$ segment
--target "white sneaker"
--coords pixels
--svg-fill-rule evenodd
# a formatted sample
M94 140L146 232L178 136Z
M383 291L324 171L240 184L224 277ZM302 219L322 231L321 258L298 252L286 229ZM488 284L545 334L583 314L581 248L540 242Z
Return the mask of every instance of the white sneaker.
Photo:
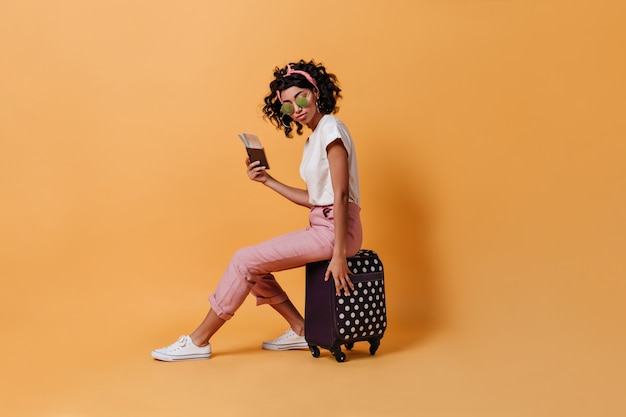
M263 349L270 350L283 350L300 349L304 349L308 348L308 344L305 339L304 336L300 336L297 334L290 328L279 337L273 340L269 341L264 341L262 345Z
M211 349L210 344L202 347L199 347L194 344L189 336L180 336L178 340L173 344L163 348L154 350L152 352L152 358L163 361L176 361L194 359L208 359L211 355Z

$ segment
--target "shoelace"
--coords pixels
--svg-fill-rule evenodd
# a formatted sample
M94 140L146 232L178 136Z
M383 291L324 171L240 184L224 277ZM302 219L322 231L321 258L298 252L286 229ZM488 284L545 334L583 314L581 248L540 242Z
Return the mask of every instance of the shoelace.
M276 341L281 341L291 336L296 333L289 329L279 337Z
M186 347L188 344L188 339L184 336L180 336L178 340L173 344L170 346L170 350L174 350Z

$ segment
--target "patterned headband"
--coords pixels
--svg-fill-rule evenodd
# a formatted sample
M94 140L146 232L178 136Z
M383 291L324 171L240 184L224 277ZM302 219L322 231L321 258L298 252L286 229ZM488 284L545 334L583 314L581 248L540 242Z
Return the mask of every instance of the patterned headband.
M315 89L319 91L316 81L311 77L311 75L304 71L300 70L293 70L290 65L287 65L287 71L283 78L287 77L293 74L299 74L305 77L305 79L313 85ZM279 101L282 103L282 99L280 95L280 90L276 90L276 95Z

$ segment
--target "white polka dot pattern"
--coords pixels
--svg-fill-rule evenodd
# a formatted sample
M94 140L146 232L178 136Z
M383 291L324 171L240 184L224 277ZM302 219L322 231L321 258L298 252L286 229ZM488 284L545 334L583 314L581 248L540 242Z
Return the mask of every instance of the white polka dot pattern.
M383 266L376 254L372 251L362 250L354 257L348 259L348 266L353 274L369 273L378 272L383 272Z
M354 291L348 296L344 295L338 297L336 307L338 332L343 339L347 341L360 338L364 338L382 335L387 325L386 318L386 311L384 285L384 280L375 280L371 281L356 282Z
M335 306L337 322L337 328L340 338L347 342L358 339L363 340L369 338L382 337L387 325L385 295L383 273L383 267L376 254L372 251L363 250L353 258L348 259L348 265L353 274L352 278L355 288L349 295L342 295L337 297Z

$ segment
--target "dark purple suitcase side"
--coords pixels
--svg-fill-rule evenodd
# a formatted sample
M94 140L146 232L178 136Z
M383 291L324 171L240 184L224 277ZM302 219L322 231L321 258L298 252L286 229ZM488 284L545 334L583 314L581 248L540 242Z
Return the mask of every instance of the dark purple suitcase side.
M305 338L314 357L320 357L319 347L330 350L338 362L344 362L346 358L340 347L344 344L349 351L355 342L366 341L370 342L370 353L374 355L384 334L387 324L383 266L377 254L370 250L362 250L353 257L348 259L348 264L352 272L350 277L356 289L348 295L336 296L333 280L324 281L324 277L329 261L323 261L307 264L306 269L305 324Z

